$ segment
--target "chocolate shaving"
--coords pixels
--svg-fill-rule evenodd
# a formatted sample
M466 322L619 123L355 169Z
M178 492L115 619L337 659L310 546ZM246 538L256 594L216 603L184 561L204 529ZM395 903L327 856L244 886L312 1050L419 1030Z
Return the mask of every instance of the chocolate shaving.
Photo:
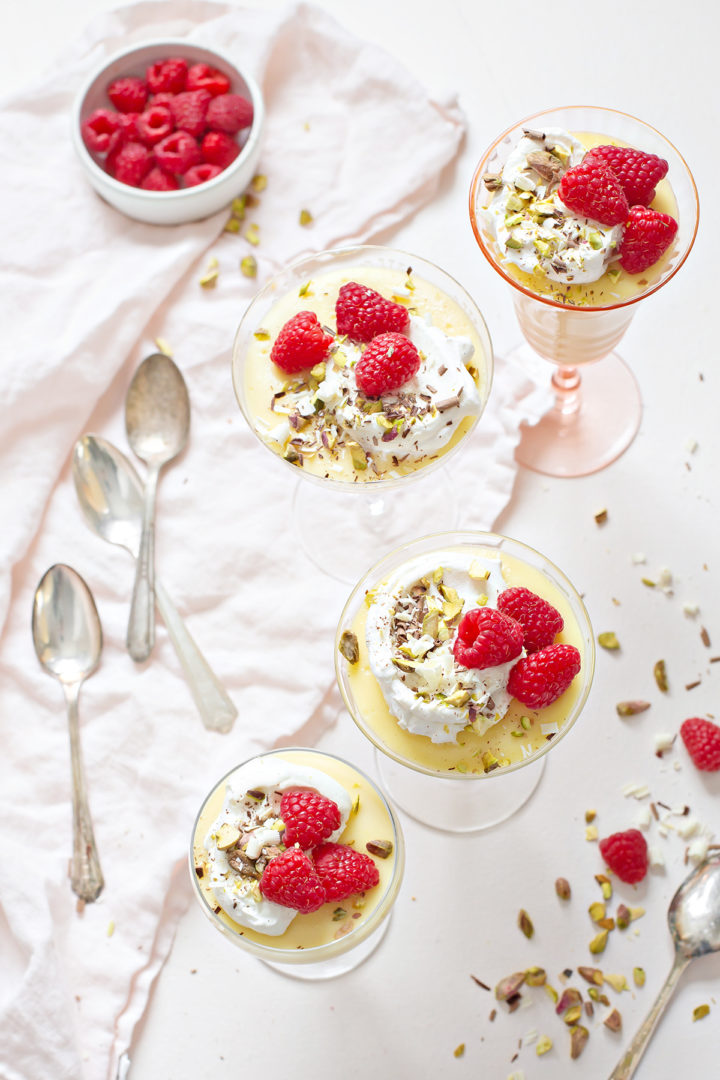
M471 973L470 977L478 986L487 991L491 991L491 987L486 984L481 980Z
M700 636L703 644L707 647L710 647L711 641L707 630L705 627L701 627Z

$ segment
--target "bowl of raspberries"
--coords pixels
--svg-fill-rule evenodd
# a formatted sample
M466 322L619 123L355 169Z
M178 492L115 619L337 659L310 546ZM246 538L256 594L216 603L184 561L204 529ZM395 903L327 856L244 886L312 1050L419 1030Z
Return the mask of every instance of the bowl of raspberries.
M264 118L263 100L256 82L225 55L183 40L150 41L117 54L92 75L77 99L73 121L74 144L91 185L111 205L132 218L155 224L177 224L204 218L224 208L246 188L256 170Z

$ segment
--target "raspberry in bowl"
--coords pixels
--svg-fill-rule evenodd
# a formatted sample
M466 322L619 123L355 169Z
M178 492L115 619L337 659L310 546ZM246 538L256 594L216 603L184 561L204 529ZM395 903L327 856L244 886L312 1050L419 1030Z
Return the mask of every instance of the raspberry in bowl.
M224 208L246 188L256 171L264 122L264 108L261 93L253 78L222 53L179 39L146 42L115 55L92 75L77 98L73 116L73 140L81 163L92 186L107 202L132 218L155 224L177 224L204 218Z
M378 749L378 768L395 802L419 821L449 831L475 831L505 820L529 798L541 777L547 751L568 733L581 712L590 689L594 667L594 637L586 610L574 586L546 557L519 542L497 534L457 532L423 537L388 554L356 585L341 615L336 638L336 672L342 696L356 724Z
M564 107L540 112L513 126L492 143L475 170L470 193L470 219L479 247L495 271L510 285L519 326L527 343L513 353L520 362L537 363L538 356L558 366L552 378L557 405L533 428L526 431L516 455L524 465L549 475L574 476L598 471L622 454L637 433L641 415L640 393L632 371L614 351L631 322L637 305L671 280L692 249L698 226L698 196L689 167L673 145L651 126L624 113L596 107Z
M339 757L311 749L291 748L264 753L231 770L211 791L197 815L191 844L190 869L197 897L205 914L227 938L283 973L306 979L331 978L354 968L372 952L387 931L389 915L401 883L404 865L404 842L398 818L376 785L361 771Z
M447 463L471 434L486 405L492 380L492 348L485 322L475 302L452 277L424 258L383 247L360 246L323 252L292 264L269 282L246 311L236 336L233 354L233 383L240 408L256 437L302 479L295 499L300 508L300 531L307 554L326 571L336 556L354 554L358 569L367 567L386 545L417 534L416 523L425 520L425 498L413 500L407 485ZM450 483L443 483L443 516L450 526L454 523ZM347 581L358 578L343 567L335 575ZM358 505L370 507L364 516Z

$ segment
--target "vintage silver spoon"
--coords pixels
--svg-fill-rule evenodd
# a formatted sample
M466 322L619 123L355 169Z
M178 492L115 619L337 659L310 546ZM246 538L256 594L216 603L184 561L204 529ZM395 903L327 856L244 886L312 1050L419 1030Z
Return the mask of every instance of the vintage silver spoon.
M135 454L147 464L148 472L145 487L142 530L128 628L127 645L131 656L137 661L145 660L150 655L154 642L154 524L157 483L161 468L179 454L185 446L189 432L190 408L188 393L182 374L172 360L161 352L148 357L141 363L132 380L126 396L125 419L128 441Z
M108 441L98 436L85 435L75 443L72 470L77 496L86 521L92 530L104 540L125 548L136 559L139 553L143 508L142 483L130 460ZM220 732L229 732L237 715L237 710L200 651L160 581L155 578L155 599L203 722L208 729Z
M675 947L675 957L669 974L648 1014L623 1057L608 1080L629 1080L633 1075L681 975L692 960L700 956L720 950L720 854L716 854L700 864L685 880L674 895L668 910L668 923Z
M70 567L58 564L51 567L42 578L35 592L32 620L33 641L38 658L44 669L60 681L66 698L71 748L73 825L73 853L71 865L71 883L73 891L85 902L93 902L103 889L104 881L97 852L87 795L79 732L78 701L81 683L98 667L102 646L102 634L100 622L92 596L83 579Z

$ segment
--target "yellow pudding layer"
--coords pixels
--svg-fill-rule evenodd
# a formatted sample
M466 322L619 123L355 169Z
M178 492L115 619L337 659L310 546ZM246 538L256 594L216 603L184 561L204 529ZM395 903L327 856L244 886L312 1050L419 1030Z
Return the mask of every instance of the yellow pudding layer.
M675 254L676 245L674 242L657 262L639 274L629 274L616 262L611 262L604 274L597 281L578 284L564 284L551 280L541 273L528 274L498 254L498 259L506 273L526 289L569 306L584 307L609 307L626 302L643 293L663 278ZM655 197L650 205L652 209L669 215L678 220L678 206L667 176L657 184ZM574 136L589 150L600 145L628 146L624 141L596 133L572 132Z
M275 395L310 377L308 372L288 376L270 360L272 346L284 324L294 315L303 310L315 312L320 323L336 332L335 304L341 285L354 281L374 289L386 298L403 303L410 313L430 318L433 325L449 336L470 338L474 351L466 367L480 391L481 402L487 397L488 359L473 323L457 302L437 287L412 273L380 267L359 266L323 273L278 299L255 332L245 357L244 380L246 404L255 429L269 448L283 457L283 450L277 443L265 436L265 432L277 425L280 418L271 406ZM379 464L379 474L371 467L360 469L354 465L350 447L323 448L312 454L302 454L302 462L294 462L313 475L345 482L371 482L380 479L402 476L420 469L448 453L474 425L477 416L470 415L461 419L448 443L438 450L421 457L405 456L408 451L398 451L401 460L388 457ZM311 417L308 431L316 421Z
M465 774L482 774L488 771L488 757L483 763L483 755L488 754L499 763L495 768L519 762L547 745L548 740L561 731L574 711L584 683L583 668L562 696L543 710L532 710L513 699L506 716L481 735L471 728L461 730L456 743L433 743L428 736L411 733L401 728L390 711L380 687L371 670L365 632L368 609L367 599L353 618L351 628L358 638L360 660L355 664L346 666L354 707L377 742L398 757L417 764L424 769L442 773L455 771ZM524 586L550 602L563 616L564 628L554 641L574 645L580 652L583 666L586 662L583 636L568 599L543 573L514 556L478 545L478 547L446 548L442 551L461 551L469 566L474 558L500 558L503 577L508 586ZM442 565L442 552L438 551L438 566Z
M234 922L218 905L212 890L205 882L210 874L204 840L222 809L228 776L214 789L201 810L194 835L193 850L196 881L204 903L225 932L253 943L277 950L304 950L326 945L362 928L386 897L394 875L396 856L393 824L381 796L361 773L337 758L311 751L288 750L270 756L292 764L317 769L326 773L345 788L354 806L345 829L338 841L366 854L366 845L369 841L384 840L393 843L392 853L386 858L371 856L379 871L379 884L364 894L359 894L342 901L329 902L310 914L297 914L286 931L280 935L263 934Z

